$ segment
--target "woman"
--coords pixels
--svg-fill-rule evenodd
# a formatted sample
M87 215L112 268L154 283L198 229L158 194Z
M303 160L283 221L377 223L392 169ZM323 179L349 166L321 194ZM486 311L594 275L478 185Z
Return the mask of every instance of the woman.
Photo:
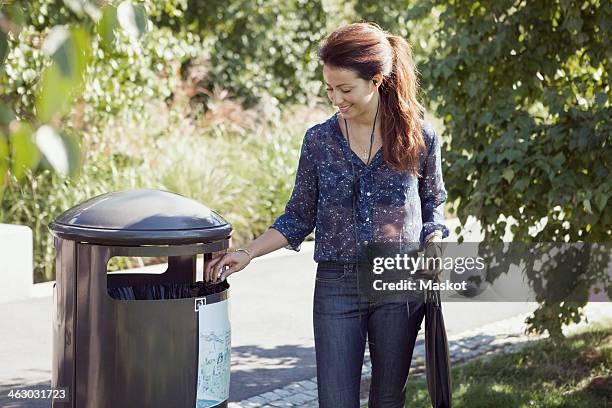
M441 171L440 142L431 126L422 120L423 109L417 100L417 73L410 46L403 38L387 34L373 23L355 23L343 27L328 35L319 51L329 99L340 110L327 120L308 129L304 138L293 192L283 213L267 231L247 246L213 259L205 267L205 279L215 281L241 270L254 258L284 247L298 251L303 240L316 227L314 258L317 264L313 315L319 406L323 408L359 408L359 385L367 335L372 367L372 376L369 398L369 407L404 407L405 388L415 340L423 318L423 301L397 302L369 302L359 298L356 262L360 253L373 243L416 245L430 253L438 249L438 243L450 233L444 224L443 205L447 198ZM230 266L219 278L220 268Z

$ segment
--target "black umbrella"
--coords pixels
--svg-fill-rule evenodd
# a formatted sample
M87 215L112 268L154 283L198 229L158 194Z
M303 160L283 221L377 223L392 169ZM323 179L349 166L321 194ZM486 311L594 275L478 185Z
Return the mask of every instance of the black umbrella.
M448 344L442 311L439 290L427 289L425 293L425 336L426 358L426 373L429 392L433 408L451 408L451 379L449 353ZM433 281L439 281L438 276L436 276Z

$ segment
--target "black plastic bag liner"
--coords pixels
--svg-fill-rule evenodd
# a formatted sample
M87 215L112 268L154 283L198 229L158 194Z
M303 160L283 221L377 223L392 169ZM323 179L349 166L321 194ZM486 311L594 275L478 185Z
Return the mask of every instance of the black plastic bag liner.
M225 281L214 283L198 281L193 283L174 283L152 284L137 285L108 288L108 293L111 298L119 300L152 300L175 299L192 298L201 297L221 292L229 288L229 284Z

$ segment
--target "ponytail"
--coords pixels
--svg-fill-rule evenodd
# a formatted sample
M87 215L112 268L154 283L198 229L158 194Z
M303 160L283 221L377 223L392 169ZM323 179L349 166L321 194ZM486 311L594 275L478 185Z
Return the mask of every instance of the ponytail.
M417 99L419 84L411 46L408 42L401 37L392 35L385 36L393 50L393 63L391 72L380 87L383 110L383 144L387 145L385 154L388 164L396 169L408 171L414 175L418 175L419 169L419 153L426 149L422 133L421 121L423 117L424 109Z

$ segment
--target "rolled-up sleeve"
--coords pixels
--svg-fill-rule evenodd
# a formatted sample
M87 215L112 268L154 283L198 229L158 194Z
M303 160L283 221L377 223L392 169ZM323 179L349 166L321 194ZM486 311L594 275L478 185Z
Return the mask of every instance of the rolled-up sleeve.
M315 228L316 222L318 191L318 181L316 168L312 153L312 140L314 136L312 129L309 129L303 139L299 161L293 190L290 198L286 205L284 213L278 217L270 227L279 231L287 240L289 244L285 248L300 252L301 243Z
M422 170L422 176L419 180L419 193L421 200L421 205L422 221L423 225L420 237L421 243L430 234L436 230L442 231L442 238L449 237L449 230L444 223L445 218L444 213L444 204L447 199L447 193L444 186L441 162L441 144L438 136L432 126L427 124L423 126L424 131L427 136L424 140L429 141L428 152L426 156Z

